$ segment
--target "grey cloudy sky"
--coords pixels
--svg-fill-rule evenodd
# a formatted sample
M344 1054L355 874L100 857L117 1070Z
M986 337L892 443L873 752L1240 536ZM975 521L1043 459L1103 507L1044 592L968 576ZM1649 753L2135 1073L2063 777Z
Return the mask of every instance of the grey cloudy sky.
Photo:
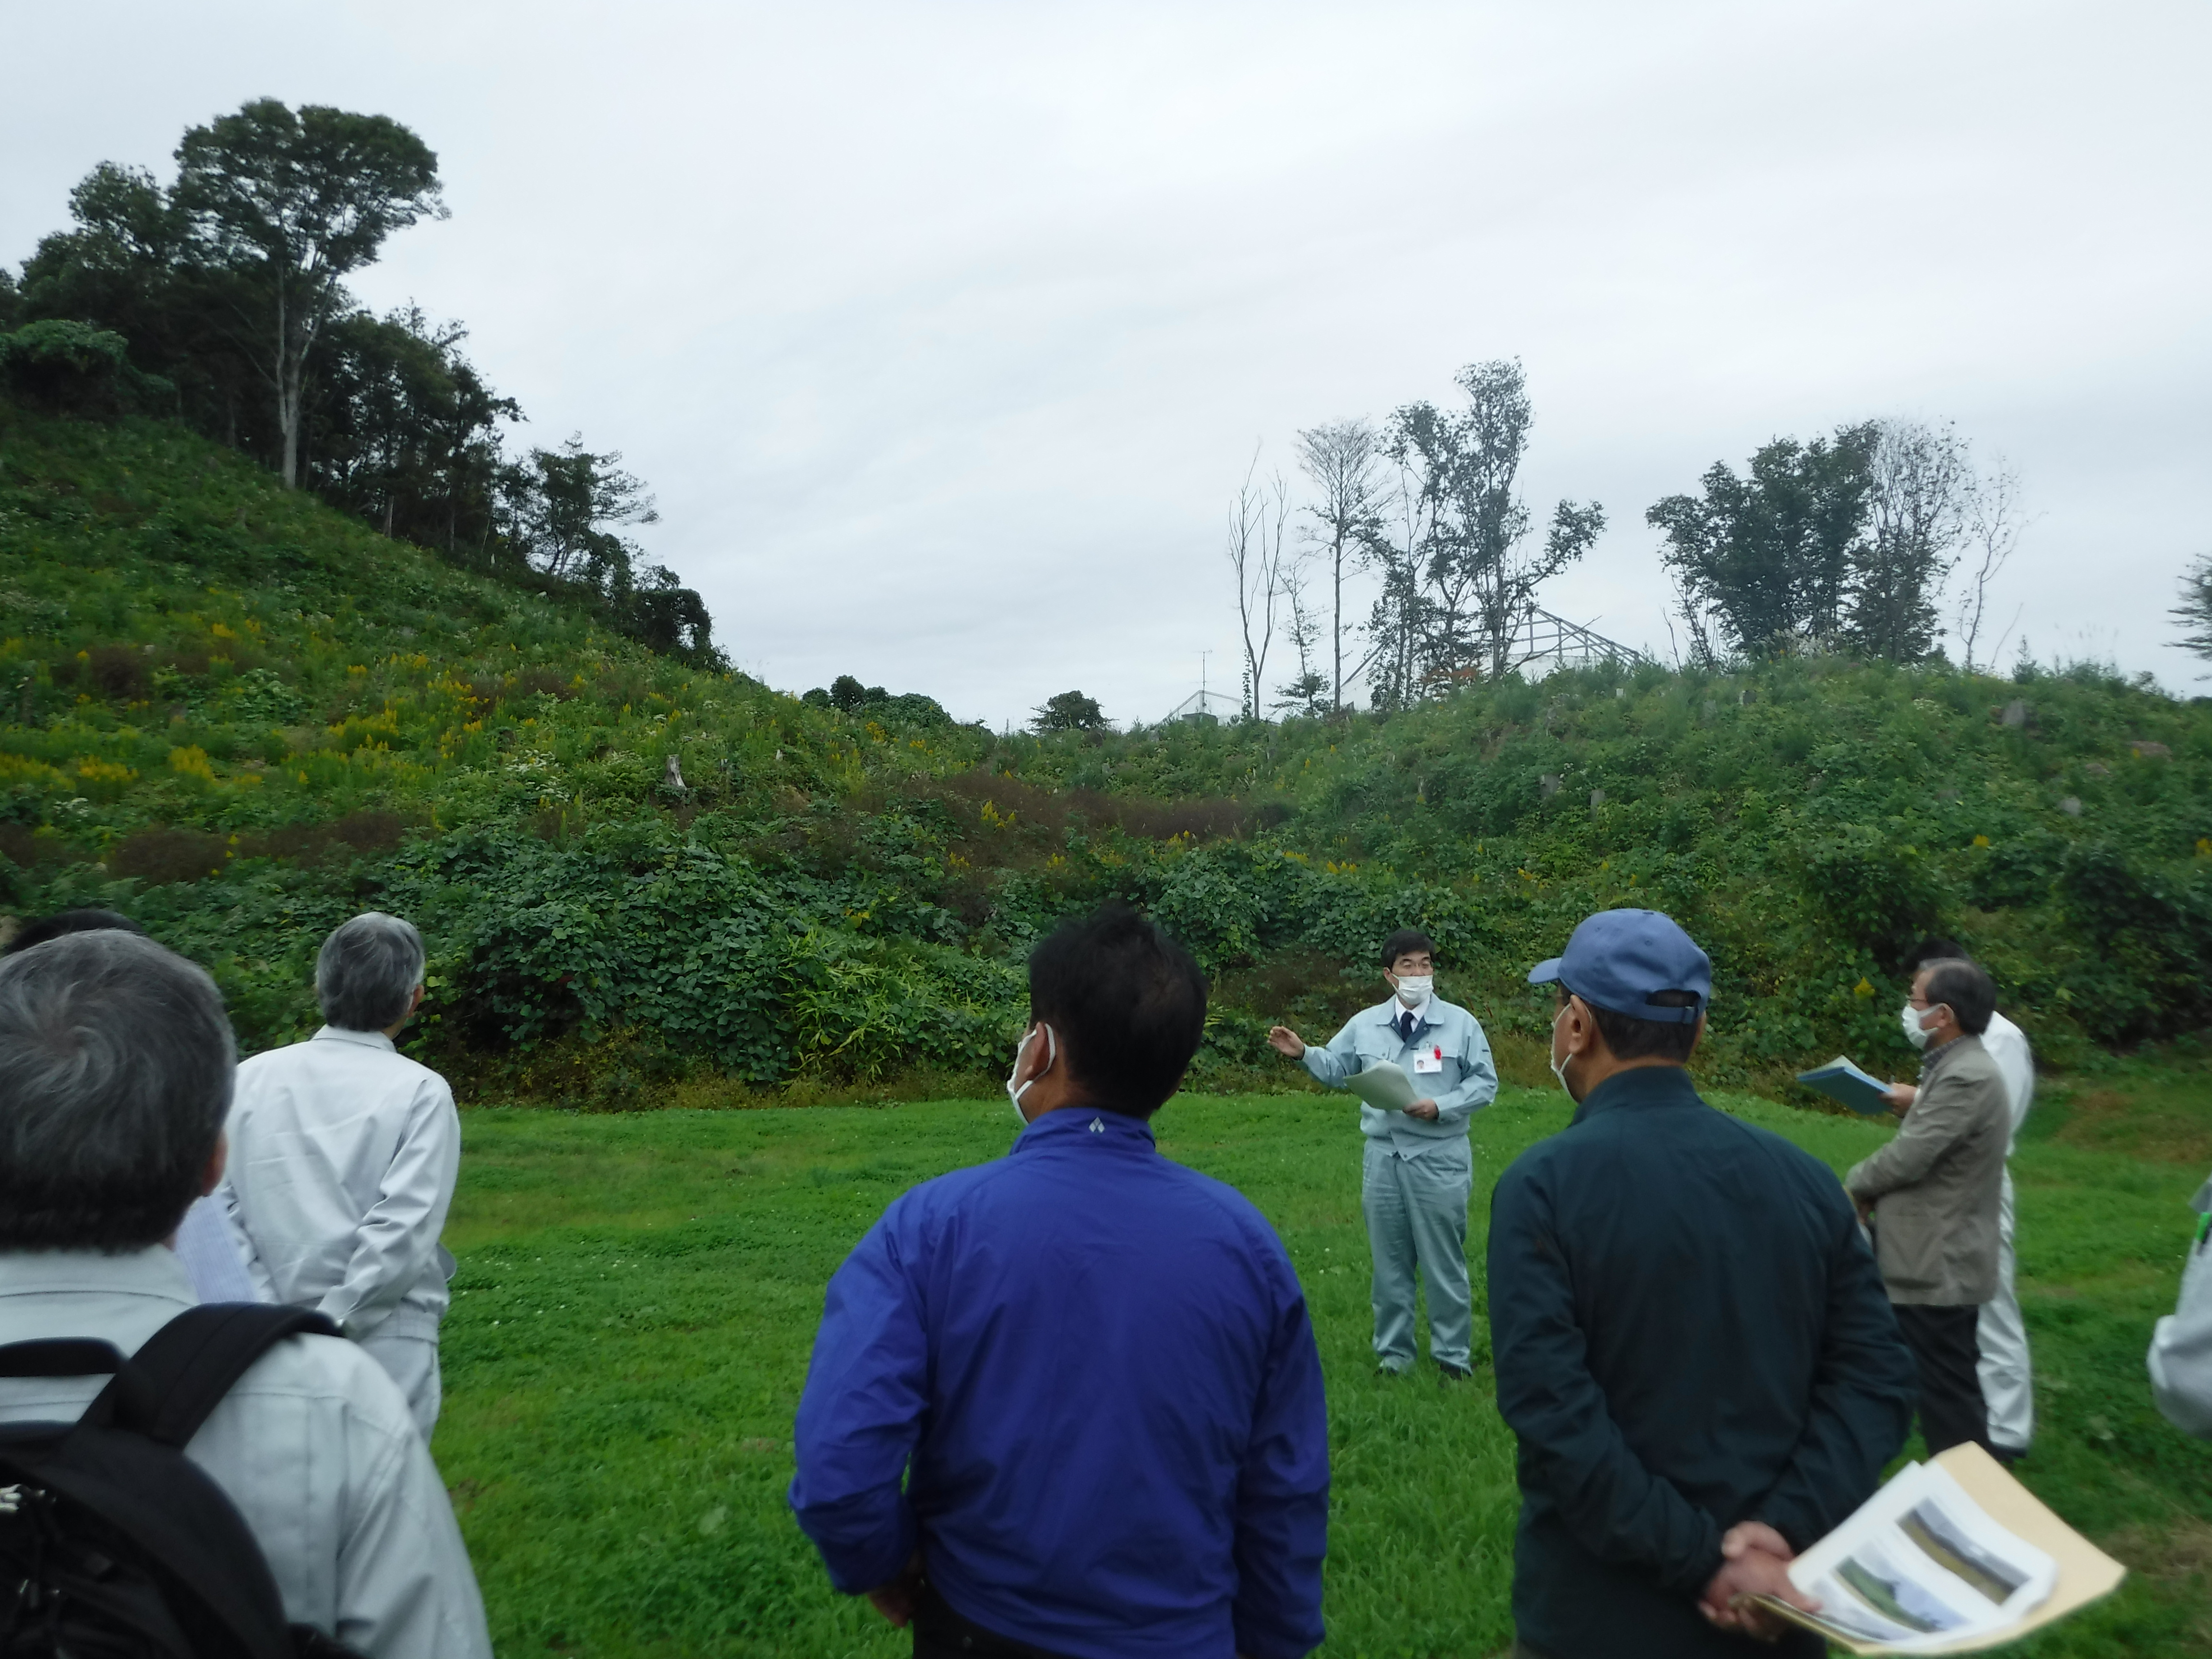
M1449 394L1460 364L1518 355L1537 404L1528 499L1599 498L1613 525L1585 564L1545 591L1550 609L1663 653L1667 592L1643 509L1768 439L1880 414L1956 421L1983 457L2008 457L2039 515L1997 595L2039 658L2107 657L2187 693L2207 690L2166 617L2182 566L2212 544L2209 14L2201 4L1857 3L865 4L148 3L0 0L15 64L0 117L0 259L14 264L64 217L68 187L102 158L169 170L181 129L261 94L384 112L410 124L439 151L453 219L404 233L357 291L467 321L478 363L532 416L532 438L620 448L660 497L648 550L703 591L737 662L792 690L849 672L998 724L1074 685L1120 720L1158 717L1209 673L1233 688L1237 659L1222 527L1253 447L1287 471L1297 428Z

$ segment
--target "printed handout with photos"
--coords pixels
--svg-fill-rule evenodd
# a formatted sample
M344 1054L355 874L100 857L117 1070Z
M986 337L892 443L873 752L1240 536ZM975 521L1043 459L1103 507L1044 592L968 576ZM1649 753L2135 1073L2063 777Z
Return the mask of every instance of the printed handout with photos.
M1903 1469L1844 1524L1791 1563L1789 1577L1801 1591L1821 1602L1817 1614L1790 1609L1791 1619L1863 1650L1868 1644L1899 1653L1948 1649L1973 1638L1998 1637L2023 1620L2051 1595L2059 1573L2052 1557L1997 1524L1944 1468L1917 1462Z

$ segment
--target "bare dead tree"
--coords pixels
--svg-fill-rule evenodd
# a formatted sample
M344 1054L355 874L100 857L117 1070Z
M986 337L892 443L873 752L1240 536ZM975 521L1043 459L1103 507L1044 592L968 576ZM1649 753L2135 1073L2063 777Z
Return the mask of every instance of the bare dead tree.
M1314 665L1323 622L1308 599L1311 582L1305 556L1295 555L1285 561L1281 580L1283 598L1290 611L1289 635L1297 653L1298 670L1296 679L1280 687L1271 706L1279 711L1308 716L1322 716L1332 711L1329 678Z
M1935 648L1940 629L1938 605L1969 528L1976 479L1967 444L1952 426L1889 419L1862 428L1866 463L1866 530L1852 548L1846 634L1868 653L1904 663L1923 659Z
M1720 666L1729 653L1716 647L1715 639L1726 639L1726 623L1695 578L1687 571L1674 568L1676 613L1685 624L1689 647L1689 661L1694 665L1710 669Z
M1966 576L1956 623L1966 670L1974 668L1981 641L1989 625L1990 587L2012 555L2028 521L2021 516L2021 488L2017 475L2000 456L1988 473L1969 479L1965 518ZM1992 664L2003 647L2002 637L1989 654Z
M1283 596L1287 526L1290 514L1288 486L1279 472L1262 481L1256 473L1260 453L1257 447L1232 510L1226 553L1236 579L1245 667L1244 714L1249 720L1259 718L1266 661L1273 639L1278 605Z
M1382 500L1377 473L1382 456L1381 436L1364 418L1336 422L1298 432L1297 465L1319 492L1320 501L1305 509L1311 521L1306 535L1326 564L1330 606L1330 708L1334 710L1346 707L1344 580L1348 566L1360 563L1364 550L1379 532ZM1309 671L1302 658L1302 678Z
M2180 586L2180 602L2169 611L2172 618L2195 631L2183 635L2176 642L2185 649L2212 660L2212 552L2200 555L2184 573Z

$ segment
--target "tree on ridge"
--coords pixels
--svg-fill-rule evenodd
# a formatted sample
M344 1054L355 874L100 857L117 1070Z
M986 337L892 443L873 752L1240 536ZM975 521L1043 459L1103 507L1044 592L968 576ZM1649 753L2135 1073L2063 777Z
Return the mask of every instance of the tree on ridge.
M435 155L413 131L392 118L310 105L295 112L277 99L260 99L185 134L177 153L180 173L173 198L206 250L234 281L232 310L238 319L237 343L272 392L281 450L279 473L288 488L297 484L301 407L307 360L320 332L343 300L342 279L374 259L386 236L425 217L447 217L437 177Z
M2199 656L2212 659L2212 553L2200 555L2184 573L2181 586L2181 599L2170 613L2176 619L2196 631L2184 635L2176 643Z
M1381 438L1369 421L1359 417L1304 429L1297 434L1297 465L1320 494L1318 501L1304 509L1314 525L1306 533L1327 562L1331 600L1329 708L1345 708L1343 586L1347 563L1357 564L1380 532L1381 487L1376 473L1382 454ZM1305 680L1312 672L1302 661L1300 688L1295 694L1303 708L1316 701Z

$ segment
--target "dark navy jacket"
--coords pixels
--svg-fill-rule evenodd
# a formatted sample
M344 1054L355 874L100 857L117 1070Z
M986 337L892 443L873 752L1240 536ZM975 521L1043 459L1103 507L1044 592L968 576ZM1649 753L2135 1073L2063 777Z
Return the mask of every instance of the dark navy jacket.
M1158 1155L1146 1122L1110 1111L1064 1107L1027 1126L1006 1158L927 1182L896 1200L832 1278L797 1423L792 1505L840 1589L856 1593L892 1580L919 1544L933 1583L954 1609L988 1630L1079 1659L1145 1655L1293 1659L1318 1645L1328 1474L1326 1415L1318 1358L1301 1289L1282 1244L1255 1207L1233 1189Z
M1488 1245L1488 1295L1499 1410L1517 1437L1522 1508L1516 1540L1513 1613L1522 1639L1560 1659L1776 1652L1711 1629L1693 1603L1721 1563L1721 1534L1739 1520L1765 1520L1802 1552L1871 1495L1908 1429L1917 1376L1852 1207L1829 1168L1782 1139L1710 1108L1679 1066L1620 1072L1590 1093L1567 1128L1522 1154L1495 1187Z

